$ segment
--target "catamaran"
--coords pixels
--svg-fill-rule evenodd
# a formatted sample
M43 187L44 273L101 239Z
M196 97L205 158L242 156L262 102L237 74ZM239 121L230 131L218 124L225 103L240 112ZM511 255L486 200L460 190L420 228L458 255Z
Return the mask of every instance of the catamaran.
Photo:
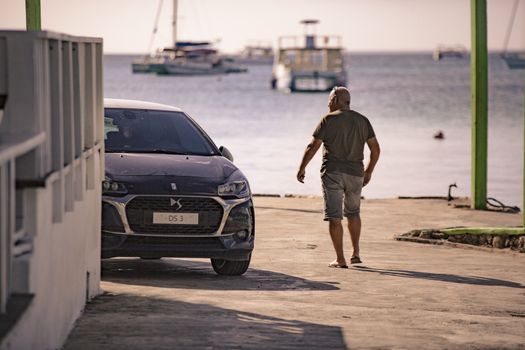
M286 36L279 38L278 49L274 62L271 85L273 89L289 92L317 92L330 91L333 87L346 85L347 77L343 53L342 40L340 36L315 36L315 27L320 21L309 19L300 22L305 26L304 42L301 46L301 38Z
M173 0L173 20L172 31L173 47L170 47L157 50L155 54L147 56L132 63L132 69L134 73L156 73L160 75L210 75L247 72L247 69L236 66L233 60L220 56L217 49L214 48L212 42L192 41L177 41L177 22L178 0ZM162 6L162 0L159 3L153 35L156 33L160 11ZM151 50L152 39L149 46Z
M178 41L175 45L174 54L173 58L164 62L160 68L156 71L157 74L168 75L211 75L218 74L239 73L246 72L247 69L235 66L234 61L228 58L219 56L217 50L213 48L209 42L182 42Z

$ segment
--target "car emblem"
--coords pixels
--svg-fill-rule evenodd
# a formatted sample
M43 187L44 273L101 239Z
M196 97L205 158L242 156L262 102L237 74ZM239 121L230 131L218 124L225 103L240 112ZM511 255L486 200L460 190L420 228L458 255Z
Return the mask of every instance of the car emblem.
M172 198L170 198L170 204L173 208L174 205L178 205L177 206L176 210L180 210L182 208L182 204L180 202L181 199L176 200Z
M177 187L176 183L170 183L171 187L171 189L175 191L176 189L177 191Z

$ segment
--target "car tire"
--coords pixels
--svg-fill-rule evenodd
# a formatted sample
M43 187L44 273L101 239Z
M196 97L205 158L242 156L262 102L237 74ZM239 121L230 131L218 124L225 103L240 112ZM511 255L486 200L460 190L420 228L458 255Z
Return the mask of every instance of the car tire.
M211 263L213 268L216 273L220 275L231 276L236 276L244 274L247 270L250 264L251 257L247 260L237 261L221 259L217 259L211 258Z

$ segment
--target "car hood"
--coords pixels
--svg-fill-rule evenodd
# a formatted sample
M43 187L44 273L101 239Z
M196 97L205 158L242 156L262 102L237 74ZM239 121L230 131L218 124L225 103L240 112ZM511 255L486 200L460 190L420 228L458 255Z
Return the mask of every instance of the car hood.
M217 186L224 183L235 172L240 172L236 166L222 156L194 156L162 154L128 153L105 153L105 168L106 174L111 180L122 182L130 193L141 194L162 194L166 193L216 195ZM173 190L172 184L175 184L176 190Z
M166 175L188 177L205 178L221 180L229 177L237 168L230 162L223 157L219 156L194 156L163 154L127 153L105 153L105 159L106 173L116 176L153 176Z

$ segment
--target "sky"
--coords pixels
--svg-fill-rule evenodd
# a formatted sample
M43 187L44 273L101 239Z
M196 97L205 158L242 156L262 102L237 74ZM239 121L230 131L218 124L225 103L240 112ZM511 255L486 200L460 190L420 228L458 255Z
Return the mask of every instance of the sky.
M302 35L303 29L299 23L300 19L313 18L320 20L316 33L324 35L341 35L346 50L358 52L391 51L430 51L440 44L448 46L461 45L470 48L470 0L267 0L263 1L247 0L179 0L178 13L178 24L179 40L214 40L223 52L234 52L249 44L257 42L267 42L275 46L280 35ZM105 53L145 53L149 48L157 10L160 0L41 0L42 14L42 28L74 35L103 37ZM494 51L502 49L514 0L487 0L488 12L488 49ZM25 0L0 0L0 29L25 29ZM157 33L154 37L152 48L170 46L171 35L172 0L164 0ZM509 50L525 50L525 0L520 0L509 46Z

